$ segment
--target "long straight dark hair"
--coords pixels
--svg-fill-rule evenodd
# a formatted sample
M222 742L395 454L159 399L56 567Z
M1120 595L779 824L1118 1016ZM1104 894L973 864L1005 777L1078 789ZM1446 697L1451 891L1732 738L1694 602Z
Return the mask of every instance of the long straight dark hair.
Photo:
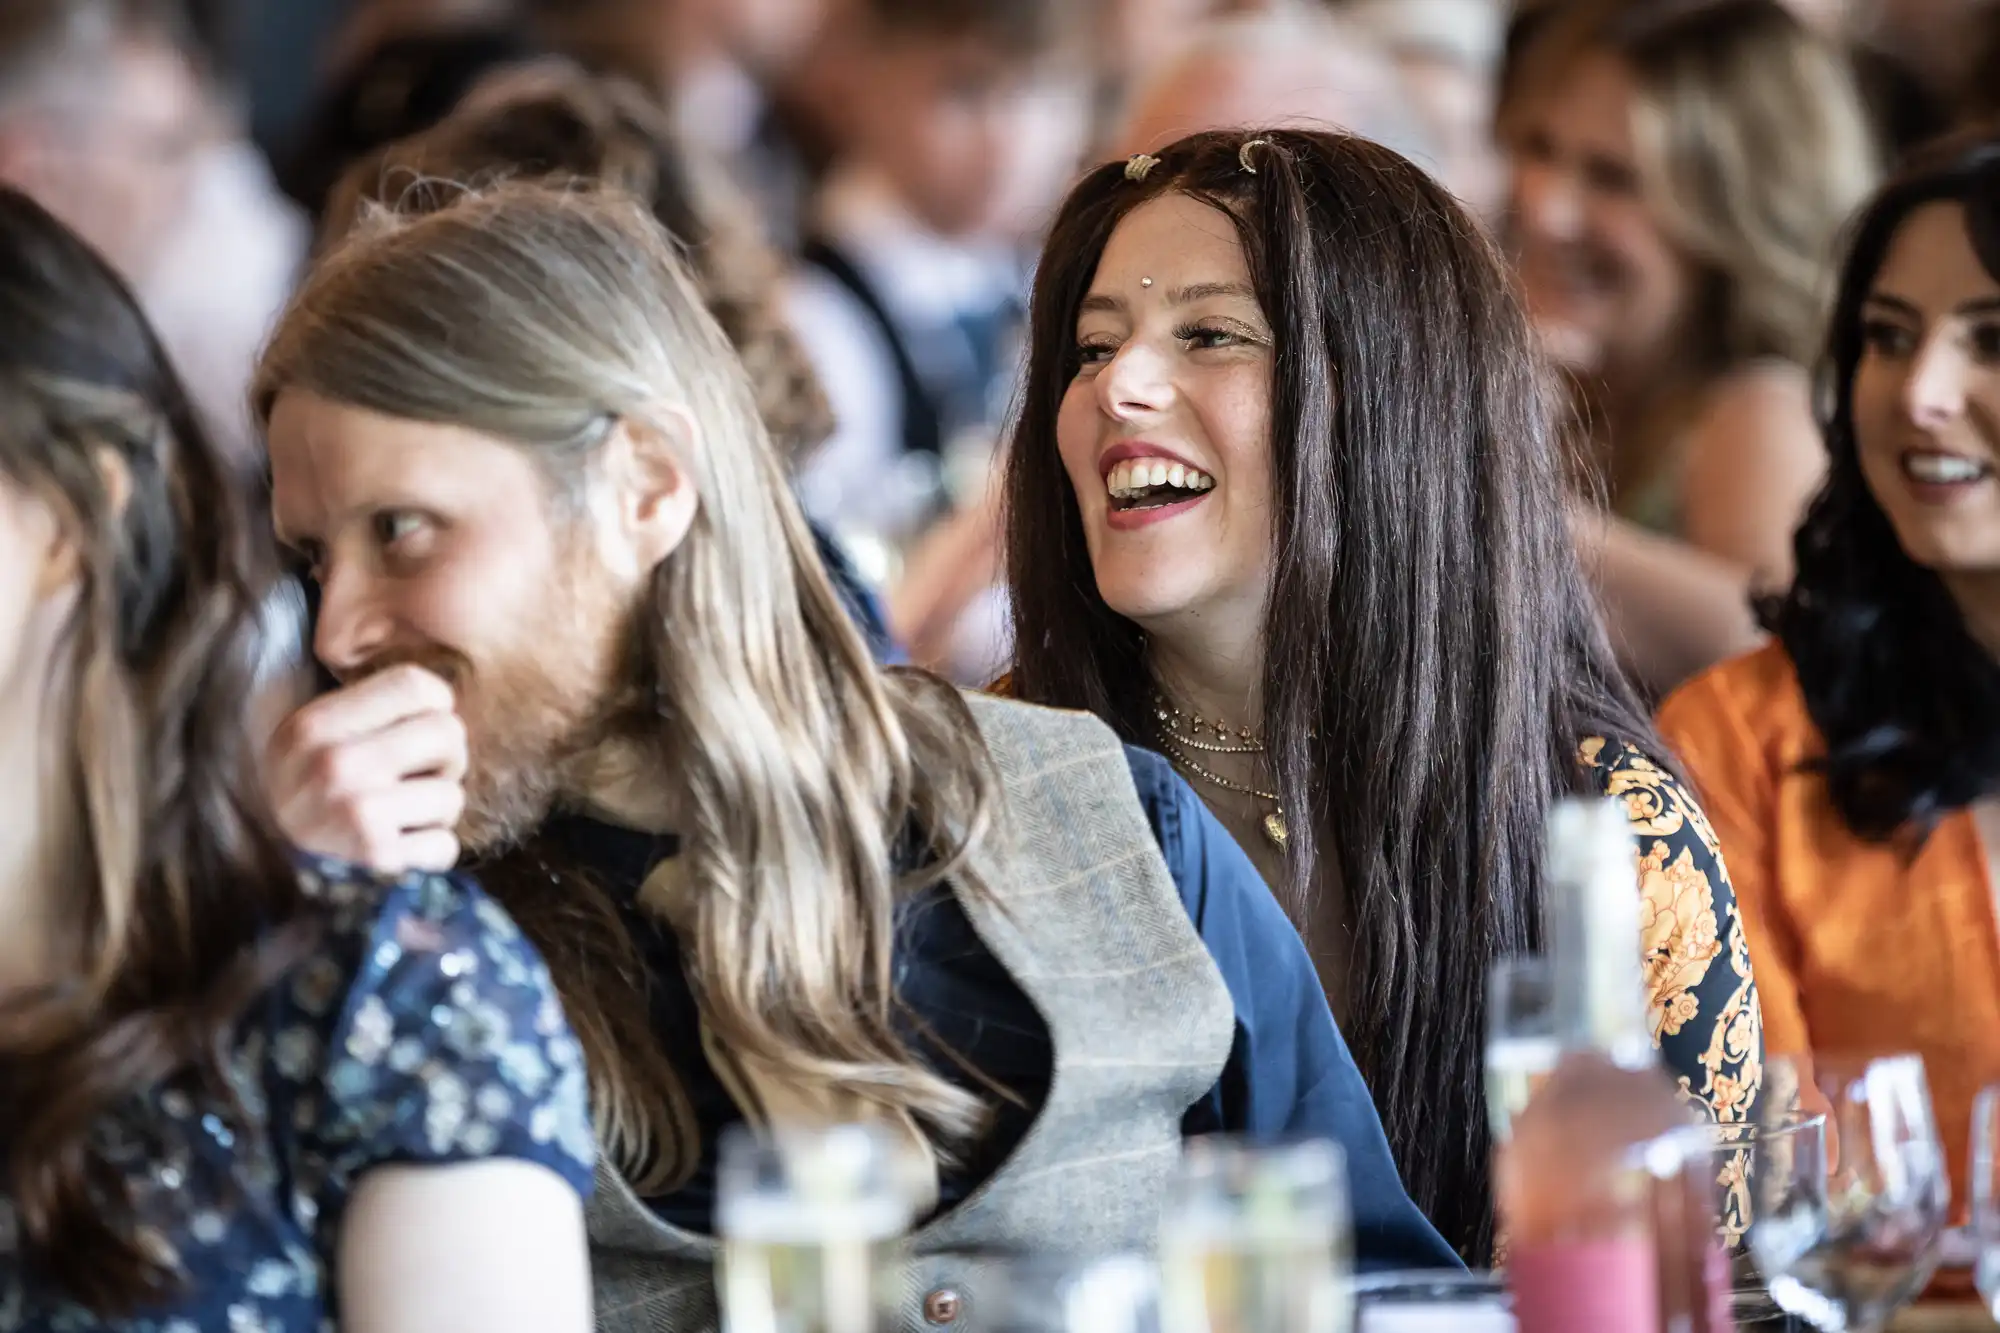
M1935 572L1911 560L1863 475L1856 438L1851 391L1866 346L1863 307L1895 236L1914 210L1944 200L1962 205L1970 241L1983 267L2000 282L2000 130L1989 126L1920 150L1867 204L1855 221L1840 276L1823 368L1823 432L1829 454L1828 478L1795 537L1796 575L1790 590L1763 605L1763 620L1789 654L1826 752L1817 764L1843 822L1864 838L1888 843L1924 833L1944 816L2000 788L2000 664L1973 638L1952 596Z
M1172 191L1209 203L1234 223L1275 342L1271 391L1276 527L1271 605L1288 613L1265 616L1262 726L1290 827L1285 905L1309 936L1319 902L1340 893L1351 903L1354 937L1346 1032L1413 1198L1468 1257L1483 1262L1492 1243L1488 1137L1481 1074L1485 973L1496 956L1540 948L1542 823L1551 800L1583 784L1576 746L1589 734L1610 734L1658 749L1646 715L1614 666L1568 536L1550 388L1495 248L1465 210L1416 165L1366 140L1330 133L1197 134L1166 149L1142 183L1128 180L1122 162L1095 169L1071 193L1051 231L1033 295L1030 367L1008 471L1008 551L1018 633L1014 691L1027 700L1094 711L1136 742L1150 741L1145 637L1100 597L1055 435L1059 407L1077 369L1075 317L1111 232L1138 206Z
M24 194L0 193L0 482L52 508L79 557L80 597L54 670L55 725L74 738L51 779L74 813L82 844L56 888L71 929L59 942L59 978L0 1000L0 1193L17 1207L24 1268L101 1318L117 1320L177 1289L177 1261L146 1240L152 1225L173 1237L175 1217L140 1211L103 1129L105 1118L171 1082L203 1092L246 1138L257 1130L227 1080L231 1033L256 998L318 939L318 920L266 801L245 706L256 686L262 603L275 571L274 545L254 509L252 488L199 429L182 387L130 294L100 257ZM125 1120L148 1151L162 1150L159 1125Z

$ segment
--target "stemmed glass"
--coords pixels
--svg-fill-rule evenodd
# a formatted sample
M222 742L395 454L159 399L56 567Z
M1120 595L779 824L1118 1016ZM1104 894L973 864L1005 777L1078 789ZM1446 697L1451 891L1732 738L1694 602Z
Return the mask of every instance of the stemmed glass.
M1753 1170L1752 1251L1777 1306L1830 1333L1874 1333L1921 1291L1937 1266L1939 1243L1948 1221L1949 1185L1922 1060L1914 1054L1872 1058L1821 1055L1807 1059L1774 1058L1767 1063Z
M1977 1289L1993 1316L2000 1320L2000 1084L1985 1088L1975 1100L1971 1146L1970 1187L1971 1199L1969 1236L1973 1246L1974 1279Z

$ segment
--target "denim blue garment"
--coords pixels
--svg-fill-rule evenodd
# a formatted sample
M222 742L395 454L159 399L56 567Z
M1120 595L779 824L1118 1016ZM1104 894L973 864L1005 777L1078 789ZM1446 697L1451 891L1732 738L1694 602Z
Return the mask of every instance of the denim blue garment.
M514 1159L546 1165L584 1196L591 1190L594 1155L582 1056L539 956L507 915L462 877L414 873L389 880L334 861L306 857L300 871L307 893L325 908L326 927L315 953L276 984L239 1024L225 1069L250 1125L239 1124L223 1100L185 1073L102 1118L95 1137L130 1183L142 1219L175 1245L185 1270L184 1293L128 1318L100 1319L54 1293L24 1262L13 1200L0 1187L0 1329L39 1333L205 1333L209 1330L316 1333L339 1325L334 1276L343 1213L361 1179L376 1166Z
M1332 1139L1342 1146L1354 1214L1356 1263L1360 1269L1463 1268L1461 1261L1408 1196L1402 1184L1371 1096L1332 1016L1322 985L1301 939L1249 858L1165 758L1129 745L1126 750L1137 789L1175 883L1236 1004L1236 1033L1231 1055L1218 1084L1186 1114L1183 1136L1223 1132L1263 1140Z
M1322 1136L1339 1142L1345 1153L1355 1216L1355 1256L1362 1269L1461 1268L1460 1261L1405 1194L1370 1096L1338 1031L1304 946L1247 857L1163 758L1126 747L1138 795L1187 910L1223 975L1236 1008L1236 1035L1219 1082L1183 1117L1184 1136L1224 1133L1275 1141ZM1019 986L982 941L952 893L936 887L899 908L895 969L899 997L916 1018L901 1035L939 1074L987 1095L962 1064L966 1060L1019 1100L997 1102L993 1127L964 1163L940 1177L940 1209L961 1201L1014 1152L1047 1097L1054 1058L1047 1026ZM587 867L613 892L649 966L654 1031L685 1084L705 1145L705 1158L685 1186L647 1203L668 1223L697 1232L712 1231L717 1138L741 1113L703 1055L698 1014L673 933L632 901L650 869L679 849L672 836L649 836L568 815L545 825L545 850Z

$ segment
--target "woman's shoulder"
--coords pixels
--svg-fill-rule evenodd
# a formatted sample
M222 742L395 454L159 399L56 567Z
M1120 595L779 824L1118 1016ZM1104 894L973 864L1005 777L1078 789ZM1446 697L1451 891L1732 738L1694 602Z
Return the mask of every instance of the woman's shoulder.
M1591 790L1622 803L1636 835L1686 834L1713 848L1715 839L1695 794L1680 775L1674 763L1653 744L1614 735L1587 736L1578 744L1577 759Z
M539 954L508 914L464 875L433 872L380 875L347 863L317 857L301 859L299 873L307 897L321 906L325 927L318 949L274 988L261 1032L253 1034L266 1092L293 1105L300 1149L335 1175L352 1175L380 1160L459 1160L500 1155L540 1159L583 1187L589 1181L592 1153L581 1053L564 1017L552 979Z
M1644 971L1652 1036L1685 1096L1702 1101L1717 1120L1727 1123L1747 1119L1761 1087L1762 1020L1740 924L1736 895L1715 829L1695 793L1660 756L1630 739L1592 736L1580 746L1580 760L1603 794L1621 803L1631 829L1642 908Z
M1615 735L1586 737L1578 747L1578 761L1595 792L1621 803L1634 833L1643 849L1665 843L1667 862L1679 861L1684 854L1705 867L1720 863L1719 840L1695 791L1682 779L1672 762L1649 745Z
M1808 370L1791 361L1768 357L1748 361L1717 374L1695 395L1687 426L1687 443L1699 463L1704 456L1716 467L1724 466L1730 454L1756 456L1773 453L1790 458L1809 449L1815 461L1824 457L1813 409L1811 379Z
M518 961L520 970L509 969L509 980L537 984L548 979L538 954L511 917L467 876L455 872L416 870L388 875L340 859L301 854L296 863L303 896L318 908L325 932L314 960L323 981L333 982L336 968L344 990L367 986L409 954L447 953L445 946L476 949L481 957L504 957Z
M1813 419L1811 374L1797 363L1777 357L1763 357L1740 363L1711 377L1695 398L1692 423L1697 432L1706 429L1737 437L1749 436L1770 425L1811 425Z

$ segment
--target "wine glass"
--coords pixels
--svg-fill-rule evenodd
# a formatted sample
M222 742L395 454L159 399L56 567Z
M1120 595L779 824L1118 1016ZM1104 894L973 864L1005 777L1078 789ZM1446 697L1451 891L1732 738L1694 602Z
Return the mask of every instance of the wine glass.
M1974 1102L1970 1174L1971 1209L1969 1229L1972 1246L1975 1284L1990 1313L2000 1320L2000 1084L1984 1088Z
M1784 1315L1771 1299L1767 1284L1757 1270L1748 1235L1754 1212L1753 1186L1762 1128L1755 1121L1723 1123L1706 1127L1709 1155L1707 1177L1717 1218L1717 1236L1729 1269L1730 1310L1739 1327L1749 1327Z
M1937 1265L1939 1242L1948 1221L1949 1185L1922 1060L1914 1054L1877 1058L1826 1056L1768 1061L1753 1168L1752 1251L1777 1306L1821 1329L1841 1333L1874 1333L1922 1290Z
M1204 1138L1188 1143L1179 1173L1169 1188L1160 1234L1160 1322L1166 1333L1221 1333L1241 1329L1271 1330L1275 1333L1348 1333L1352 1326L1351 1227L1343 1158L1336 1144L1318 1140L1289 1145L1257 1145L1225 1138Z

